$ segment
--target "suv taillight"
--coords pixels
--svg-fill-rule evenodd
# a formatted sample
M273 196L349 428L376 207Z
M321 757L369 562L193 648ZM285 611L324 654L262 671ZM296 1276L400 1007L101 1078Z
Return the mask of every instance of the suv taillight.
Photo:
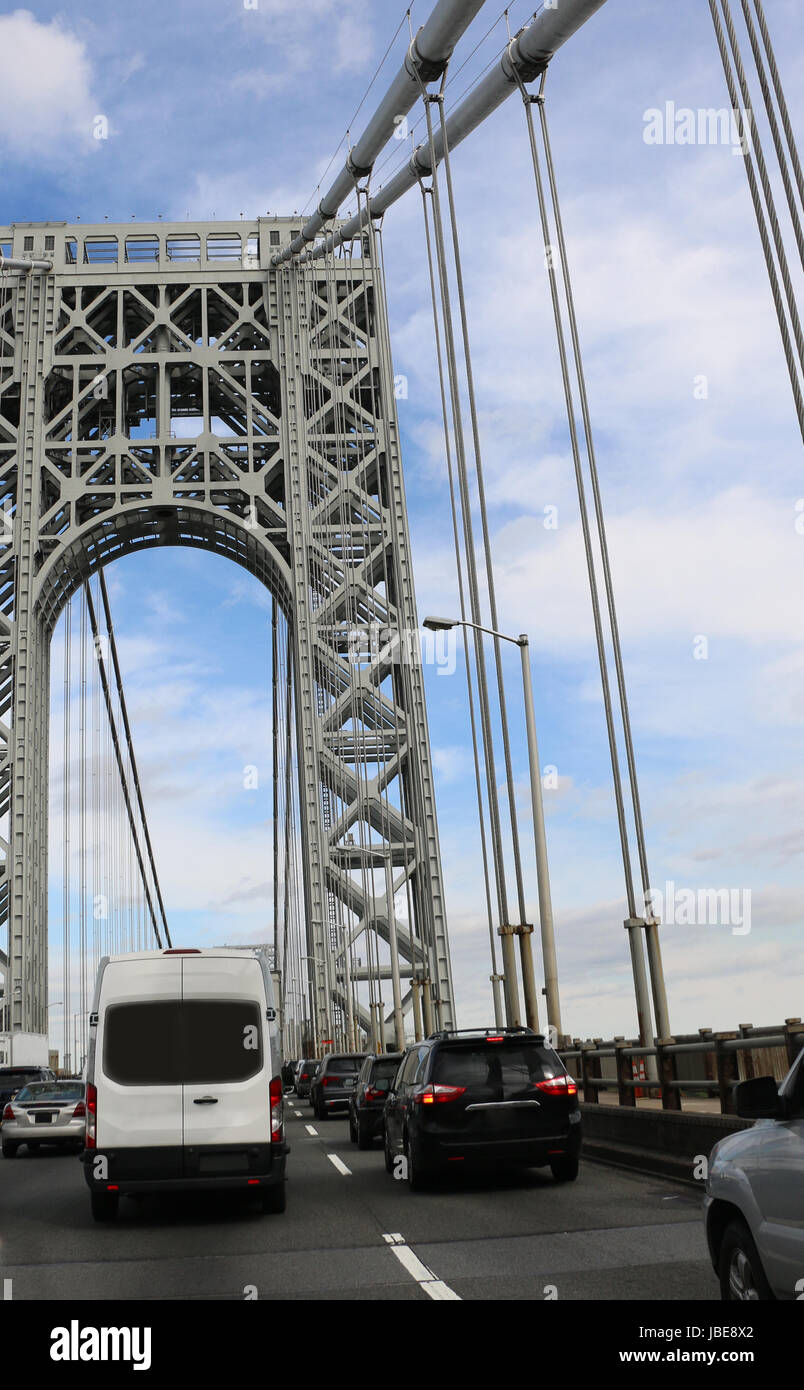
M301 1074L300 1080L304 1080L309 1078L309 1074L305 1072Z
M387 1092L373 1088L367 1087L365 1094L365 1099L368 1101L376 1101L386 1098Z
M282 1143L283 1135L283 1089L281 1077L276 1077L271 1080L269 1089L271 1116L271 1143Z
M85 1147L92 1150L96 1147L97 1127L97 1091L93 1084L88 1082L86 1096L86 1114Z
M12 1105L9 1102L5 1107L2 1113L2 1121L13 1120L15 1117Z
M431 1084L424 1087L413 1096L414 1103L428 1105L453 1101L465 1093L466 1088L441 1084Z
M87 1111L84 1101L78 1101L73 1112L73 1118L77 1118L86 1117Z
M577 1086L574 1079L566 1073L535 1083L536 1087L547 1094L557 1096L563 1095L572 1096L577 1094Z

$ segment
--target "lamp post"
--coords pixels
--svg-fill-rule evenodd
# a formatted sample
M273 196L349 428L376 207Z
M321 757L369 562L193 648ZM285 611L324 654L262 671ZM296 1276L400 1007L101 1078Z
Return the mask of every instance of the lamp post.
M424 619L424 627L434 631L451 629L458 626L471 628L512 643L520 648L526 722L540 918L540 928L547 1004L548 1022L560 1036L562 1032L552 907L547 852L541 777L536 729L528 635L524 634L514 637L466 620L429 617ZM530 1026L538 1028L538 1001L529 935L524 931L519 934L527 1021Z

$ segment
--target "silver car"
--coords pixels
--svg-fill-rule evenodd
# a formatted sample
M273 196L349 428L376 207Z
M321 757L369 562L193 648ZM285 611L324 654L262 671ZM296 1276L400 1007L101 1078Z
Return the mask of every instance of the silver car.
M23 1143L31 1151L37 1150L44 1144L69 1145L83 1149L86 1118L85 1097L85 1083L80 1080L55 1080L28 1083L21 1088L6 1105L3 1111L2 1140L2 1154L4 1158L13 1158Z
M736 1113L758 1123L718 1142L711 1151L704 1207L707 1239L712 1262L720 1281L722 1299L744 1301L804 1298L804 1049L780 1086L772 1076L741 1082L735 1089Z

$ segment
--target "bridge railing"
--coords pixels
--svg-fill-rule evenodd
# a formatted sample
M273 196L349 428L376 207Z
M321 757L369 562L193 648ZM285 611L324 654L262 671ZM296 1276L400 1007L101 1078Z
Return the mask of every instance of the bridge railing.
M570 1047L558 1047L559 1055L576 1079L585 1104L601 1104L601 1091L616 1091L619 1106L635 1107L640 1097L654 1102L660 1099L663 1110L681 1111L683 1093L716 1099L721 1114L735 1114L733 1085L740 1080L771 1074L781 1081L804 1043L804 1025L800 1018L788 1018L783 1025L755 1028L749 1024L740 1025L738 1031L724 1032L702 1029L696 1034L654 1040L654 1047L648 1048L619 1036L609 1041L573 1039Z

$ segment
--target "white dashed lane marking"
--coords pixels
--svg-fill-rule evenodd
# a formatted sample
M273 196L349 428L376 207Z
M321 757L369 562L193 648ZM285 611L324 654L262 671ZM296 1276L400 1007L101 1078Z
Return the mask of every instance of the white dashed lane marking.
M407 1245L401 1233L383 1234L384 1241L388 1244L396 1258L431 1299L441 1301L461 1301L460 1296L434 1274Z
M344 1175L351 1175L351 1171L336 1154L331 1153L326 1155L337 1171Z
M318 1132L312 1125L308 1124L305 1127L309 1135L317 1138Z

